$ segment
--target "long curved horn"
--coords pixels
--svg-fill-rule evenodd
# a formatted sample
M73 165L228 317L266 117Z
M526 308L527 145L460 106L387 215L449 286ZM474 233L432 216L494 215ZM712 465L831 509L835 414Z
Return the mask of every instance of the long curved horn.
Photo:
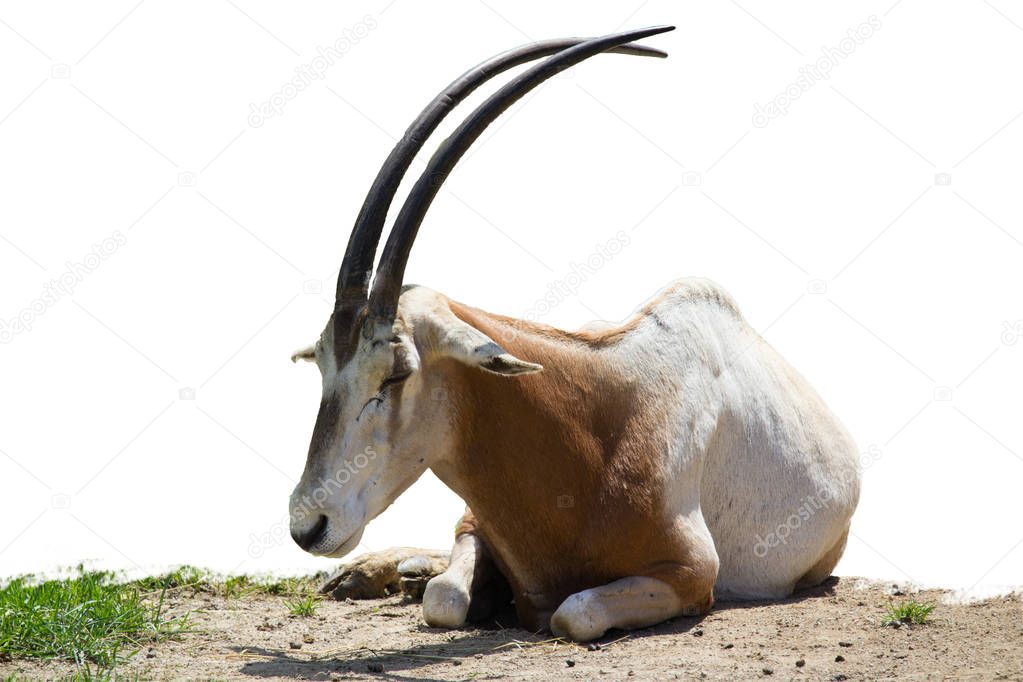
M350 308L366 302L376 250L390 204L405 173L429 136L452 109L480 86L495 76L518 65L559 52L588 40L581 38L567 38L535 42L505 52L485 61L466 72L440 92L411 124L382 165L365 199L350 236L338 279L335 308ZM624 54L664 58L667 54L659 50L638 45L619 45L608 51Z
M663 26L625 32L593 39L566 49L516 77L484 102L441 144L407 198L389 235L377 272L369 302L369 316L378 320L392 320L395 314L405 269L411 248L423 219L444 180L457 162L490 123L528 92L557 73L603 51L624 43L673 30L674 26Z

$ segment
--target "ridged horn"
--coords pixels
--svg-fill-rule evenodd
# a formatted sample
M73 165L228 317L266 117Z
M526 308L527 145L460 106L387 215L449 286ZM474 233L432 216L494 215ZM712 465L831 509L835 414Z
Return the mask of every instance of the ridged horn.
M377 270L369 300L369 319L385 322L394 318L410 251L424 217L444 181L457 162L491 122L528 92L556 74L590 57L633 41L673 30L674 26L662 26L624 32L588 40L562 50L546 60L522 73L500 89L469 115L463 122L440 146L430 160L426 169L413 187L402 208L390 233Z
M536 42L511 49L485 61L461 75L436 96L411 124L382 165L365 199L350 236L337 283L335 309L361 306L367 299L375 254L389 207L402 178L427 139L450 111L480 86L501 73L522 64L557 53L588 40L583 38L563 38ZM659 50L638 45L616 45L607 51L632 55L664 58L667 54Z

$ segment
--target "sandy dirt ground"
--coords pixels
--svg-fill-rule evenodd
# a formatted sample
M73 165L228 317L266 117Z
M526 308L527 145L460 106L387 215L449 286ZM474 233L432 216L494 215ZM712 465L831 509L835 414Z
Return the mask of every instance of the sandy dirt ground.
M796 599L775 603L721 603L706 617L677 619L646 630L610 633L595 645L580 645L556 641L515 628L511 611L488 624L448 632L423 625L420 606L400 597L352 602L323 601L313 617L290 617L284 598L257 594L230 598L202 593L172 595L171 606L175 612L191 611L192 632L143 650L119 669L119 674L151 679L291 679L324 680L359 679L429 680L499 679L552 680L684 679L875 680L892 679L1023 680L1023 602L1018 594L970 604L944 604L944 593L926 590L911 597L939 604L926 624L895 628L879 626L889 601L909 598L891 595L887 586L846 577ZM14 661L0 664L0 676L57 677L74 672L67 663Z

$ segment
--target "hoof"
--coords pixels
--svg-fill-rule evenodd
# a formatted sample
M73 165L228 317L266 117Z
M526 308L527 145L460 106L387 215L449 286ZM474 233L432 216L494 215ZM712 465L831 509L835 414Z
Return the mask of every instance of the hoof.
M434 578L427 583L423 597L423 616L426 623L432 627L449 628L456 628L465 624L470 606L470 596L467 588L442 574Z
M582 594L575 594L566 599L550 618L550 630L557 636L566 638L578 642L584 642L599 638L604 635L608 628L606 615L600 605Z
M434 564L429 557L420 555L408 558L398 564L397 571L400 576L400 588L403 595L413 601L422 601L426 586L434 573Z
M435 575L433 563L428 556L417 555L408 558L400 562L397 566L397 570L400 575L408 578L430 576Z

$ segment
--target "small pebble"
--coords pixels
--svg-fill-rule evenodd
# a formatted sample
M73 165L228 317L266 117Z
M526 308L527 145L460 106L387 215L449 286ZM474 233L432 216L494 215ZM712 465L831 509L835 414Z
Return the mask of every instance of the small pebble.
M704 631L702 629L698 628L693 631L693 635L697 637L701 637L704 635Z
M762 669L763 674L767 676L773 675L774 672L772 668L771 668L766 667Z
M841 655L837 655L835 658L835 662L836 662L840 663L845 661L845 657Z
M293 641L289 643L290 648L294 650L298 650L302 648L302 642Z
M590 651L598 651L602 648L600 644L595 642L594 642L587 645L587 649Z
M795 663L796 668L801 668L805 666L805 659L800 658L802 659L798 659Z
M312 643L315 641L312 635L310 634L305 634L303 637L303 642L306 643Z
M726 643L723 648L727 650L730 649L734 648L734 644L732 643Z
M844 641L839 641L838 643L840 647L849 648L847 647L851 647L854 645L850 642Z
M575 666L576 665L575 661L571 659L567 659L566 662L566 666L570 668Z

